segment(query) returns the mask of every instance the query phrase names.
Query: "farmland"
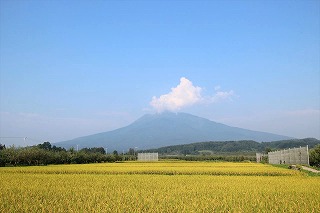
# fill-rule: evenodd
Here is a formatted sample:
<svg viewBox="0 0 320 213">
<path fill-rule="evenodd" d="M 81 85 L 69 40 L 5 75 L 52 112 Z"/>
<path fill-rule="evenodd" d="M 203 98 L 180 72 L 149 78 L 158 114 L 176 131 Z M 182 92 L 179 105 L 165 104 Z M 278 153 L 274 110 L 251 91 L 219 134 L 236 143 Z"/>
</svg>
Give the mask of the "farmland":
<svg viewBox="0 0 320 213">
<path fill-rule="evenodd" d="M 56 165 L 33 167 L 10 167 L 0 168 L 0 212 L 215 212 L 308 212 L 319 212 L 320 206 L 320 176 L 311 177 L 300 172 L 263 164 L 249 163 L 182 162 L 163 162 L 148 163 L 140 162 L 110 163 L 79 165 Z"/>
</svg>

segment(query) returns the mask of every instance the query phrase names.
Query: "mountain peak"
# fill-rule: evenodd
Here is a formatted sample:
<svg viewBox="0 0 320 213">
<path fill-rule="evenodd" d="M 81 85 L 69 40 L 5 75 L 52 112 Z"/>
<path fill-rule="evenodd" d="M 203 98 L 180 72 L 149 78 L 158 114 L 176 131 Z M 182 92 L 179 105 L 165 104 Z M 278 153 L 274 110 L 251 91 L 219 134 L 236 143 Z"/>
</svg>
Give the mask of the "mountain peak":
<svg viewBox="0 0 320 213">
<path fill-rule="evenodd" d="M 176 112 L 164 111 L 164 112 L 152 114 L 146 114 L 134 122 L 139 122 L 145 120 L 163 119 L 191 119 L 198 120 L 196 119 L 205 120 L 209 121 L 208 119 L 202 118 L 191 114 L 180 112 Z"/>
<path fill-rule="evenodd" d="M 153 114 L 146 114 L 131 124 L 125 127 L 111 131 L 78 138 L 68 141 L 58 143 L 58 145 L 68 148 L 73 146 L 88 147 L 106 147 L 110 150 L 116 150 L 120 151 L 135 147 L 143 149 L 155 148 L 165 146 L 207 141 L 226 141 L 231 140 L 235 141 L 240 140 L 271 141 L 289 139 L 289 137 L 268 133 L 255 131 L 233 127 L 211 121 L 207 119 L 186 113 L 178 113 L 165 111 L 165 112 Z"/>
</svg>

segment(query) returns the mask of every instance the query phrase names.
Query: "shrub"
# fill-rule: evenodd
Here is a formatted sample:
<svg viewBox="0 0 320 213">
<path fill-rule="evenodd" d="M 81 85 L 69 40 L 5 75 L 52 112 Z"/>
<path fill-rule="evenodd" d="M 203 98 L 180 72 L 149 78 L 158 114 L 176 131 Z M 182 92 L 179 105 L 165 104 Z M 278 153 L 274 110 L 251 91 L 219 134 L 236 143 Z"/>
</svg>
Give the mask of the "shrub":
<svg viewBox="0 0 320 213">
<path fill-rule="evenodd" d="M 318 146 L 315 146 L 315 148 L 311 149 L 309 153 L 310 165 L 313 166 L 320 168 L 320 144 L 316 145 Z"/>
</svg>

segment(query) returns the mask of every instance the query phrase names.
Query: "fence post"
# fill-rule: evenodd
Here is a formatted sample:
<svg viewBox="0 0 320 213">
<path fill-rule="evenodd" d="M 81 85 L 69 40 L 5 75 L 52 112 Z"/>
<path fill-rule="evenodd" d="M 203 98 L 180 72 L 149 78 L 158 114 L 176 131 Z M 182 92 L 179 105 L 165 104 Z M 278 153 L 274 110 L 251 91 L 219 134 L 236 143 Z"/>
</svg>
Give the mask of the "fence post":
<svg viewBox="0 0 320 213">
<path fill-rule="evenodd" d="M 309 158 L 309 154 L 308 145 L 306 146 L 307 154 L 307 161 L 308 165 L 310 165 Z"/>
</svg>

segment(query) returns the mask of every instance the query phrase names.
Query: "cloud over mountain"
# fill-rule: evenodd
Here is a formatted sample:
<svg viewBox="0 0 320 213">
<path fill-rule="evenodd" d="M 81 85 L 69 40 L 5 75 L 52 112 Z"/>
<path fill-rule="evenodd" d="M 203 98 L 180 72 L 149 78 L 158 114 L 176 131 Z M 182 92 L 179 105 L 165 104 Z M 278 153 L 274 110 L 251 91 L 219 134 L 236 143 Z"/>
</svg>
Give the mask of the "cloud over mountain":
<svg viewBox="0 0 320 213">
<path fill-rule="evenodd" d="M 162 112 L 167 110 L 170 111 L 178 111 L 184 107 L 202 103 L 215 103 L 225 99 L 230 99 L 234 94 L 233 90 L 227 91 L 220 91 L 220 86 L 215 87 L 215 94 L 212 96 L 207 96 L 205 97 L 200 93 L 204 90 L 198 86 L 194 86 L 192 82 L 183 76 L 180 80 L 180 84 L 173 88 L 172 87 L 170 92 L 166 94 L 162 95 L 158 98 L 155 96 L 153 96 L 150 105 L 158 112 Z"/>
<path fill-rule="evenodd" d="M 183 107 L 195 104 L 201 101 L 202 100 L 201 93 L 202 88 L 193 85 L 191 81 L 184 77 L 183 76 L 180 80 L 180 84 L 174 88 L 171 88 L 171 92 L 167 94 L 162 95 L 158 98 L 154 96 L 149 104 L 159 112 L 166 111 L 164 110 L 175 111 L 179 110 Z"/>
</svg>

